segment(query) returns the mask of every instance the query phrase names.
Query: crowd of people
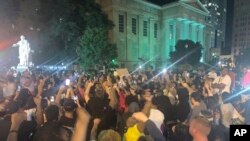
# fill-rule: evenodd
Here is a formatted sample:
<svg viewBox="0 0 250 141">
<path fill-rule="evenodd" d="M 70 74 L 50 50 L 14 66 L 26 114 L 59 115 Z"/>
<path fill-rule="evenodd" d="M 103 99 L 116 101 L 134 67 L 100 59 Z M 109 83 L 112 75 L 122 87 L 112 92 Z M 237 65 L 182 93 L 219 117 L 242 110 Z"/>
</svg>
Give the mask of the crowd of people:
<svg viewBox="0 0 250 141">
<path fill-rule="evenodd" d="M 0 73 L 0 141 L 111 141 L 209 141 L 229 141 L 229 125 L 242 124 L 250 124 L 250 100 L 249 92 L 246 85 L 244 85 L 245 89 L 239 89 L 241 77 L 227 68 L 223 68 L 219 71 L 213 70 L 206 71 L 201 69 L 193 70 L 175 70 L 171 71 L 139 70 L 128 75 L 120 76 L 112 72 L 106 74 L 100 73 L 80 73 L 75 71 L 55 72 L 51 73 L 42 71 L 26 71 L 17 74 L 14 70 Z"/>
</svg>

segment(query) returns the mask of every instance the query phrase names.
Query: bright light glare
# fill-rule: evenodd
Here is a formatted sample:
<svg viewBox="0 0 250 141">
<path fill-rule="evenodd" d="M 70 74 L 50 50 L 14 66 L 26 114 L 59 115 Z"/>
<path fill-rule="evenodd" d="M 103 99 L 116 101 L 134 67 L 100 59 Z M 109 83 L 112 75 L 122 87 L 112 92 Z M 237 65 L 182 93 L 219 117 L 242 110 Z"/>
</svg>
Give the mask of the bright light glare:
<svg viewBox="0 0 250 141">
<path fill-rule="evenodd" d="M 141 65 L 133 71 L 130 73 L 130 75 L 136 72 L 140 69 L 142 68 L 139 68 L 144 66 L 151 61 L 156 57 L 158 57 L 156 56 L 154 57 L 152 57 L 152 58 Z"/>
<path fill-rule="evenodd" d="M 175 62 L 170 65 L 166 68 L 165 69 L 167 70 L 171 68 L 178 63 L 190 55 L 196 51 L 197 50 L 194 50 L 190 52 L 185 55 L 179 59 Z M 152 81 L 152 80 L 162 74 L 164 72 L 161 72 L 151 78 L 148 82 Z"/>
<path fill-rule="evenodd" d="M 250 90 L 250 87 L 249 87 L 245 89 L 244 89 L 241 91 L 233 95 L 224 101 L 228 101 L 234 98 L 235 97 L 236 97 L 242 94 L 246 94 L 244 93 Z"/>
</svg>

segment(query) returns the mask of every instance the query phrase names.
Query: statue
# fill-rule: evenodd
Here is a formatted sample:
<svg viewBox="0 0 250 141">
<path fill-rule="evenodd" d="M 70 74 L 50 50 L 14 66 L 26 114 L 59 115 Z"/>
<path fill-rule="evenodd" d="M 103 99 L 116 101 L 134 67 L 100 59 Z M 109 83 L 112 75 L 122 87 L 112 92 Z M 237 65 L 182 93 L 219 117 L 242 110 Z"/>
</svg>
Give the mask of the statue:
<svg viewBox="0 0 250 141">
<path fill-rule="evenodd" d="M 19 49 L 19 62 L 18 66 L 24 66 L 28 67 L 29 66 L 29 62 L 30 62 L 32 61 L 28 59 L 31 59 L 29 58 L 31 50 L 29 44 L 29 43 L 22 34 L 20 37 L 20 41 L 19 41 L 15 44 L 13 44 L 13 47 L 17 47 L 18 45 Z"/>
</svg>

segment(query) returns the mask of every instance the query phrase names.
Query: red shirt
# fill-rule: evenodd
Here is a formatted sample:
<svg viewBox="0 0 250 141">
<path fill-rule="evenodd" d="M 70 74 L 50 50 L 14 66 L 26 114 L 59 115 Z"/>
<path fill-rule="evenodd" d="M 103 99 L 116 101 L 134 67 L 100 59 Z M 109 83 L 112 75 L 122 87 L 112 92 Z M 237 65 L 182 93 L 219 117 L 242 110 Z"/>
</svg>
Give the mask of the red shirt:
<svg viewBox="0 0 250 141">
<path fill-rule="evenodd" d="M 243 77 L 242 86 L 245 88 L 249 86 L 250 86 L 250 71 L 247 71 Z"/>
</svg>

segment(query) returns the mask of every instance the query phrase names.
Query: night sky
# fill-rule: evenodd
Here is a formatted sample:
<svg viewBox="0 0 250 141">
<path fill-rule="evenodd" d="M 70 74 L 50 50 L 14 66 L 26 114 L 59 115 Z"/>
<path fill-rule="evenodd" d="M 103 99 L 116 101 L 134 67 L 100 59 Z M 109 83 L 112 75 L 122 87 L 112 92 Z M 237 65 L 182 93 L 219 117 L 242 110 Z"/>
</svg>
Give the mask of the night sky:
<svg viewBox="0 0 250 141">
<path fill-rule="evenodd" d="M 176 1 L 179 1 L 177 0 L 146 0 L 152 3 L 154 3 L 158 5 L 162 5 Z"/>
</svg>

